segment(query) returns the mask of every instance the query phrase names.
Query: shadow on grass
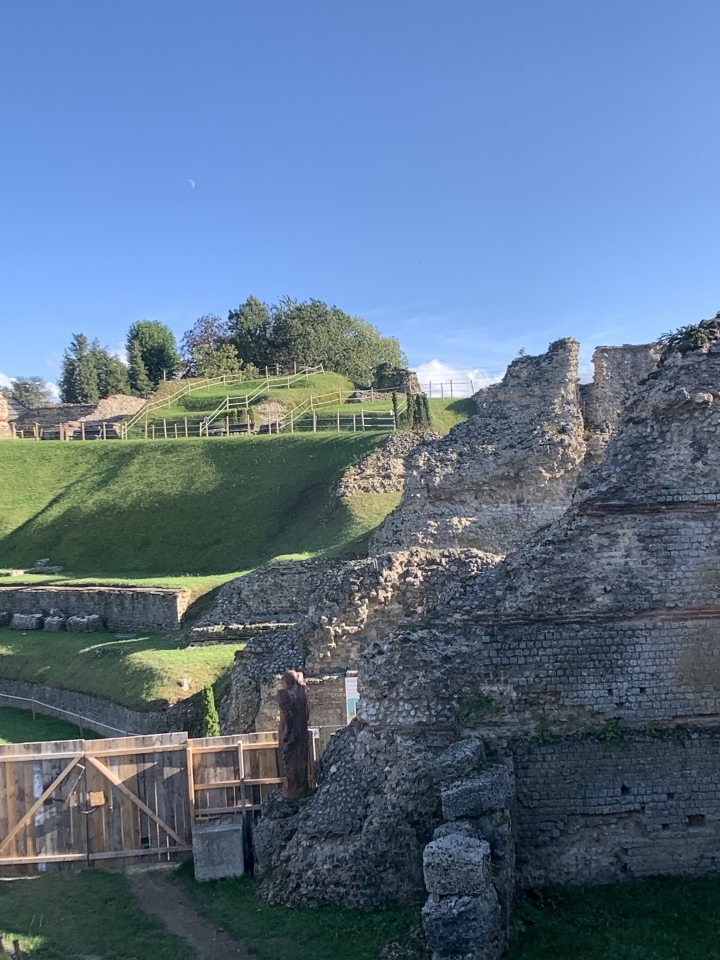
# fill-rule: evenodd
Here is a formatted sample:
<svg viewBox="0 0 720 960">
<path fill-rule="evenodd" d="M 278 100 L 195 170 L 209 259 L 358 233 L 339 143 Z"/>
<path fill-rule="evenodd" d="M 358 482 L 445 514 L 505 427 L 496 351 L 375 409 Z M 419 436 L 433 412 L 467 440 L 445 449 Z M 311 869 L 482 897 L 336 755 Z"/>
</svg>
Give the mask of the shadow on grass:
<svg viewBox="0 0 720 960">
<path fill-rule="evenodd" d="M 31 514 L 0 540 L 0 565 L 29 566 L 40 556 L 47 556 L 69 569 L 136 573 L 209 574 L 252 568 L 282 554 L 314 552 L 332 548 L 353 535 L 351 511 L 335 499 L 331 504 L 330 491 L 348 465 L 368 455 L 382 439 L 381 435 L 340 435 L 325 437 L 283 437 L 147 443 L 115 443 L 100 447 L 92 445 L 63 445 L 47 454 L 32 447 L 13 446 L 14 462 L 0 465 L 0 479 L 19 486 L 23 473 L 34 468 L 34 458 L 45 468 L 49 483 L 58 484 L 64 475 L 75 478 L 49 502 L 34 510 L 30 502 L 18 506 Z"/>
</svg>

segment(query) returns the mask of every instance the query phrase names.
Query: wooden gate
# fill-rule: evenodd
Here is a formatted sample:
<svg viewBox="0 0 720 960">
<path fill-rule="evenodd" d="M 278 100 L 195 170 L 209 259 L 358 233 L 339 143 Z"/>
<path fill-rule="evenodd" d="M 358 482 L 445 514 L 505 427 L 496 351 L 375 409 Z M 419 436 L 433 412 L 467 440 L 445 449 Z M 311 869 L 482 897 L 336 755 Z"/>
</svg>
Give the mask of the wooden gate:
<svg viewBox="0 0 720 960">
<path fill-rule="evenodd" d="M 191 849 L 192 812 L 189 802 L 188 761 L 189 755 L 187 734 L 179 733 L 87 741 L 82 740 L 0 745 L 0 872 L 6 876 L 59 868 L 64 864 L 95 863 L 99 866 L 117 867 L 129 863 L 169 861 L 184 857 Z"/>
</svg>

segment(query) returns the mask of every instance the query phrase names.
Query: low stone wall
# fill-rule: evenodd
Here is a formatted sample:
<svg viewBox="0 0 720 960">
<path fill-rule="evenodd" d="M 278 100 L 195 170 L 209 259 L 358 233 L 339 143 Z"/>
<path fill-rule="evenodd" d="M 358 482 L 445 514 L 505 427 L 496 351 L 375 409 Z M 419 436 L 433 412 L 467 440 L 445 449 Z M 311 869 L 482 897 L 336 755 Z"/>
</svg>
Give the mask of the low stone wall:
<svg viewBox="0 0 720 960">
<path fill-rule="evenodd" d="M 65 616 L 92 614 L 99 615 L 110 630 L 134 630 L 163 631 L 179 627 L 183 616 L 189 605 L 191 598 L 189 592 L 170 589 L 74 586 L 0 586 L 0 611 L 16 614 L 41 613 L 46 616 L 53 610 L 61 610 Z"/>
</svg>

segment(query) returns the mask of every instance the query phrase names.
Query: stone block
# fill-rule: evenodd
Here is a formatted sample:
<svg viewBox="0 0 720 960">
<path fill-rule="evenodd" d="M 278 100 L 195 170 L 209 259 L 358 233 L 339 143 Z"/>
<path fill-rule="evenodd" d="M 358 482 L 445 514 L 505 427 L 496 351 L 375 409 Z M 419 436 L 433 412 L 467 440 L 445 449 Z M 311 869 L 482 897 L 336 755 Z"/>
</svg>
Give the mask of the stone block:
<svg viewBox="0 0 720 960">
<path fill-rule="evenodd" d="M 471 895 L 476 896 L 482 894 L 491 882 L 491 853 L 489 844 L 485 841 L 456 834 L 434 840 L 425 847 L 423 854 L 423 869 L 426 889 L 430 893 L 444 896 L 453 895 Z"/>
<path fill-rule="evenodd" d="M 42 629 L 44 619 L 42 614 L 14 614 L 10 623 L 10 628 L 17 630 L 37 630 Z"/>
<path fill-rule="evenodd" d="M 66 630 L 66 618 L 61 616 L 52 615 L 45 618 L 43 629 L 48 632 L 56 632 Z"/>
<path fill-rule="evenodd" d="M 94 614 L 85 616 L 72 616 L 66 619 L 66 629 L 71 632 L 79 633 L 92 632 L 96 632 L 102 628 L 103 624 L 102 619 L 99 615 Z"/>
<path fill-rule="evenodd" d="M 444 898 L 430 896 L 422 910 L 423 928 L 428 945 L 438 959 L 464 957 L 480 960 L 496 960 L 501 955 L 504 941 L 501 924 L 500 908 L 494 888 L 490 885 L 481 897 L 455 896 Z"/>
<path fill-rule="evenodd" d="M 485 749 L 482 741 L 476 738 L 467 738 L 454 744 L 437 757 L 435 763 L 435 768 L 437 780 L 441 785 L 448 785 L 457 780 L 474 774 L 485 762 Z"/>
<path fill-rule="evenodd" d="M 11 615 L 9 611 L 0 611 L 0 627 L 8 626 L 11 620 Z"/>
<path fill-rule="evenodd" d="M 475 839 L 480 839 L 478 832 L 473 825 L 466 821 L 455 821 L 442 824 L 434 830 L 433 837 L 433 841 L 451 835 L 458 835 Z"/>
<path fill-rule="evenodd" d="M 193 851 L 195 880 L 206 881 L 222 878 L 243 876 L 244 872 L 244 830 L 242 822 L 209 823 L 195 824 L 193 828 Z"/>
<path fill-rule="evenodd" d="M 506 766 L 499 764 L 491 767 L 474 777 L 458 781 L 441 790 L 443 816 L 448 820 L 480 817 L 490 812 L 507 808 L 513 800 L 515 792 L 514 777 Z"/>
</svg>

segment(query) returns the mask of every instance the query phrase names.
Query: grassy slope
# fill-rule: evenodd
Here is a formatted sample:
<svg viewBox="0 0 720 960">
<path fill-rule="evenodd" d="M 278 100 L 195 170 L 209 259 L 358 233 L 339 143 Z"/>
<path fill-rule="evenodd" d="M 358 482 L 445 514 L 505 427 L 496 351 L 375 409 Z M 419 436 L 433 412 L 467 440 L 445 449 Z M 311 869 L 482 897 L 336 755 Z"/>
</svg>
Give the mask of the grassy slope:
<svg viewBox="0 0 720 960">
<path fill-rule="evenodd" d="M 80 873 L 65 872 L 0 883 L 0 926 L 8 948 L 14 937 L 19 937 L 24 954 L 35 960 L 76 960 L 93 957 L 103 960 L 193 960 L 195 953 L 183 940 L 169 933 L 161 922 L 144 914 L 138 906 L 126 876 L 101 870 L 86 870 Z"/>
<path fill-rule="evenodd" d="M 132 639 L 118 640 L 110 633 L 80 634 L 63 633 L 47 634 L 42 631 L 21 631 L 0 629 L 0 677 L 43 684 L 100 697 L 136 709 L 156 709 L 198 692 L 207 683 L 222 683 L 229 673 L 238 644 L 203 646 L 188 650 L 185 638 L 178 634 L 137 636 Z M 184 678 L 191 680 L 188 691 L 182 691 L 177 682 Z"/>
<path fill-rule="evenodd" d="M 186 863 L 178 872 L 177 881 L 185 884 L 198 911 L 219 928 L 244 941 L 249 950 L 261 960 L 374 960 L 382 947 L 391 940 L 405 940 L 410 927 L 419 923 L 419 910 L 413 908 L 382 913 L 365 913 L 337 908 L 298 908 L 291 910 L 278 907 L 269 907 L 256 897 L 256 883 L 248 879 L 218 881 L 200 884 L 193 880 L 191 867 Z"/>
<path fill-rule="evenodd" d="M 59 719 L 38 714 L 34 719 L 31 712 L 18 709 L 2 707 L 0 711 L 0 744 L 65 740 L 82 738 L 93 739 L 99 736 L 85 729 L 82 734 L 79 727 Z"/>
<path fill-rule="evenodd" d="M 305 555 L 338 547 L 367 531 L 350 503 L 340 504 L 329 492 L 347 466 L 369 454 L 385 437 L 381 434 L 306 435 L 150 442 L 139 441 L 100 443 L 5 443 L 0 460 L 0 566 L 18 567 L 32 564 L 38 557 L 47 556 L 76 575 L 148 577 L 221 574 L 251 568 L 280 555 Z M 373 514 L 373 523 L 383 518 Z"/>
<path fill-rule="evenodd" d="M 720 880 L 656 879 L 629 882 L 619 886 L 551 888 L 525 897 L 514 915 L 515 934 L 506 960 L 669 960 L 720 960 Z"/>
</svg>

